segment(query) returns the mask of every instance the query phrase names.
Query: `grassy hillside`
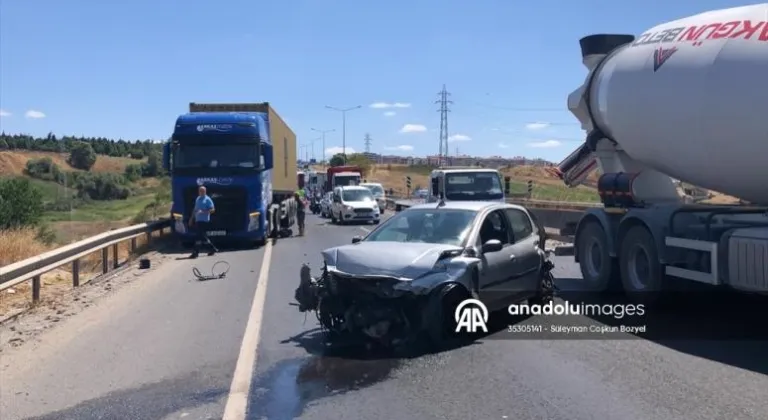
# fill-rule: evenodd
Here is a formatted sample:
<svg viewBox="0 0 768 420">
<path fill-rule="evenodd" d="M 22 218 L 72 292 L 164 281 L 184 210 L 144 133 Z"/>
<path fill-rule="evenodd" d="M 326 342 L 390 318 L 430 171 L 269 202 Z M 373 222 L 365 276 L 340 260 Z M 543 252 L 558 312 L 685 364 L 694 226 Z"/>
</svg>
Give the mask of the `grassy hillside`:
<svg viewBox="0 0 768 420">
<path fill-rule="evenodd" d="M 76 196 L 77 191 L 71 187 L 52 181 L 43 180 L 29 176 L 25 171 L 27 163 L 30 159 L 48 158 L 64 172 L 85 172 L 71 166 L 67 161 L 67 153 L 19 150 L 0 151 L 0 178 L 17 177 L 28 179 L 42 194 L 44 204 L 50 207 L 54 203 L 58 204 L 54 210 L 48 209 L 43 215 L 43 220 L 55 234 L 57 243 L 66 243 L 102 232 L 111 228 L 127 225 L 142 219 L 148 219 L 168 213 L 165 207 L 168 200 L 157 198 L 166 196 L 170 189 L 168 181 L 158 178 L 143 178 L 128 184 L 132 196 L 123 200 L 96 200 L 80 201 Z M 146 158 L 142 159 L 97 155 L 95 163 L 89 172 L 123 174 L 128 166 L 146 162 Z M 31 249 L 32 256 L 37 251 Z M 17 250 L 13 253 L 22 252 Z"/>
<path fill-rule="evenodd" d="M 511 176 L 511 193 L 525 193 L 527 189 L 527 181 L 531 179 L 534 183 L 533 194 L 533 199 L 560 201 L 583 202 L 598 202 L 599 198 L 595 188 L 587 186 L 582 186 L 575 188 L 568 188 L 557 178 L 547 172 L 544 167 L 524 166 L 518 166 L 507 169 L 500 169 L 504 176 Z M 369 182 L 381 182 L 387 189 L 391 188 L 401 195 L 405 192 L 405 176 L 411 176 L 412 189 L 427 188 L 429 174 L 433 168 L 426 166 L 420 166 L 373 164 L 369 168 L 366 178 Z M 588 179 L 588 183 L 596 184 L 598 175 L 594 174 Z M 323 170 L 320 166 L 315 170 Z"/>
</svg>

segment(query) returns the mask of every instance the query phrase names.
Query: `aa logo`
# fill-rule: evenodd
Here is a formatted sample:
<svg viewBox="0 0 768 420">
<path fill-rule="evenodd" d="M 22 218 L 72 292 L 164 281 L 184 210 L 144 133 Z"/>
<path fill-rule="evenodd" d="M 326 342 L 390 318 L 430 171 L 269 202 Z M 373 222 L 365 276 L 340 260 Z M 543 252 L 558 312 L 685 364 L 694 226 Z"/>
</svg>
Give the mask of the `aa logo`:
<svg viewBox="0 0 768 420">
<path fill-rule="evenodd" d="M 488 321 L 488 312 L 487 308 L 480 300 L 474 299 L 468 299 L 461 302 L 456 308 L 454 317 L 457 324 L 455 332 L 461 332 L 462 330 L 469 333 L 477 333 L 479 328 L 486 333 L 488 332 L 486 324 Z"/>
</svg>

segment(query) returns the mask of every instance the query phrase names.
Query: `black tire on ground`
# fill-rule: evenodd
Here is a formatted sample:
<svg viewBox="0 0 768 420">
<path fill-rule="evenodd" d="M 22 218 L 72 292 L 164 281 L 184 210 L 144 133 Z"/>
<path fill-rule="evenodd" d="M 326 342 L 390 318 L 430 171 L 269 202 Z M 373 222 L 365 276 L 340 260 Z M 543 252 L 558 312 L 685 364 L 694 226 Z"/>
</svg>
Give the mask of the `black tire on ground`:
<svg viewBox="0 0 768 420">
<path fill-rule="evenodd" d="M 547 304 L 554 299 L 554 278 L 551 273 L 547 273 L 546 277 L 541 279 L 540 289 L 537 295 L 533 297 L 528 299 L 528 304 L 532 306 L 535 305 L 542 306 Z"/>
<path fill-rule="evenodd" d="M 469 293 L 456 284 L 450 283 L 437 290 L 433 291 L 428 304 L 428 313 L 426 329 L 429 340 L 429 349 L 435 351 L 439 351 L 448 347 L 455 343 L 460 339 L 460 335 L 456 333 L 456 322 L 454 318 L 454 313 L 456 308 L 462 301 L 471 297 Z"/>
<path fill-rule="evenodd" d="M 578 235 L 576 245 L 579 258 L 579 264 L 583 279 L 590 291 L 600 292 L 615 291 L 620 287 L 621 283 L 619 277 L 616 260 L 610 257 L 606 233 L 602 226 L 597 221 L 589 221 Z"/>
<path fill-rule="evenodd" d="M 380 220 L 376 220 L 372 222 L 374 223 L 372 224 L 378 225 L 380 222 Z"/>
<path fill-rule="evenodd" d="M 635 303 L 652 304 L 660 301 L 665 276 L 663 265 L 659 262 L 657 246 L 653 236 L 645 226 L 638 225 L 630 228 L 626 233 L 621 243 L 619 263 L 623 288 L 628 298 Z"/>
</svg>

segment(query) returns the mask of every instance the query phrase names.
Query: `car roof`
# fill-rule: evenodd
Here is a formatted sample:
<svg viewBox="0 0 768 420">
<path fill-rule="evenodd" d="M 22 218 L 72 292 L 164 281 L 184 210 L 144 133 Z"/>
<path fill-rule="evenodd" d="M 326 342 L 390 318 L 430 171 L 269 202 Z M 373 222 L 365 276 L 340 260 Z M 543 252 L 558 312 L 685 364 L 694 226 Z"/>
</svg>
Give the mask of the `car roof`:
<svg viewBox="0 0 768 420">
<path fill-rule="evenodd" d="M 366 183 L 361 183 L 360 186 L 382 186 L 382 184 L 381 183 L 369 182 L 364 182 Z"/>
<path fill-rule="evenodd" d="M 512 208 L 519 209 L 520 206 L 505 203 L 488 201 L 448 201 L 438 208 L 447 210 L 451 209 L 456 210 L 461 210 L 482 211 L 489 208 Z M 428 203 L 424 204 L 420 204 L 412 206 L 405 210 L 406 211 L 410 210 L 437 209 L 437 203 Z"/>
<path fill-rule="evenodd" d="M 362 186 L 341 186 L 335 188 L 340 188 L 343 190 L 341 191 L 348 190 L 361 190 L 368 191 L 368 189 Z"/>
</svg>

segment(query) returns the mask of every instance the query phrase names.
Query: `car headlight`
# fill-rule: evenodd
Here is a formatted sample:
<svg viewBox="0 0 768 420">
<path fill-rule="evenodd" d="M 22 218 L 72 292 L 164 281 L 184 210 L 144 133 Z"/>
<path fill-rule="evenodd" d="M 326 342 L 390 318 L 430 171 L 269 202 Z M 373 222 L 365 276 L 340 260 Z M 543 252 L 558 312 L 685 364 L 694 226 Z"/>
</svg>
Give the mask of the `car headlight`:
<svg viewBox="0 0 768 420">
<path fill-rule="evenodd" d="M 353 207 L 352 206 L 348 206 L 348 205 L 343 208 L 348 211 L 354 210 L 353 209 Z"/>
</svg>

